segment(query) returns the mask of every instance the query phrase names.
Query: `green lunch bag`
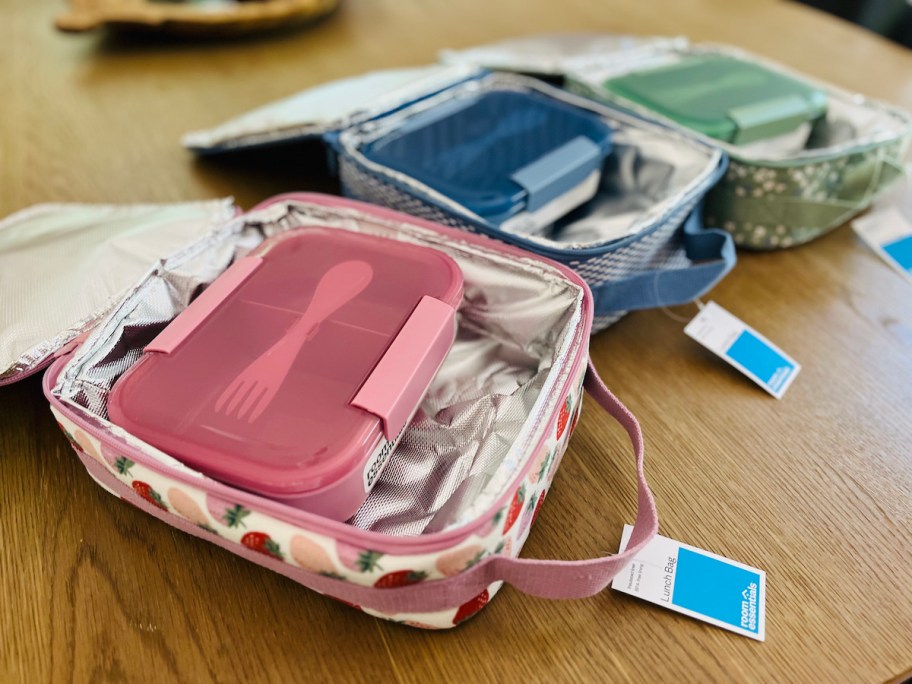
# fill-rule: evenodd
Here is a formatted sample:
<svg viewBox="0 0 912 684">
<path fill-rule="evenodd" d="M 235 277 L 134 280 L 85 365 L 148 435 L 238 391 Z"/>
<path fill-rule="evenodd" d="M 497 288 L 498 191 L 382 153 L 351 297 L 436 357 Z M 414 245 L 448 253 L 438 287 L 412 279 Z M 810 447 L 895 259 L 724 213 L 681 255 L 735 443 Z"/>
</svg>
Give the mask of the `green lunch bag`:
<svg viewBox="0 0 912 684">
<path fill-rule="evenodd" d="M 845 91 L 731 47 L 692 45 L 685 39 L 643 38 L 617 36 L 551 35 L 510 41 L 442 55 L 444 60 L 564 78 L 566 88 L 653 119 L 724 149 L 731 161 L 725 176 L 707 197 L 705 220 L 728 230 L 740 246 L 764 251 L 803 244 L 837 227 L 864 209 L 903 173 L 903 162 L 912 129 L 912 116 L 904 110 Z"/>
</svg>

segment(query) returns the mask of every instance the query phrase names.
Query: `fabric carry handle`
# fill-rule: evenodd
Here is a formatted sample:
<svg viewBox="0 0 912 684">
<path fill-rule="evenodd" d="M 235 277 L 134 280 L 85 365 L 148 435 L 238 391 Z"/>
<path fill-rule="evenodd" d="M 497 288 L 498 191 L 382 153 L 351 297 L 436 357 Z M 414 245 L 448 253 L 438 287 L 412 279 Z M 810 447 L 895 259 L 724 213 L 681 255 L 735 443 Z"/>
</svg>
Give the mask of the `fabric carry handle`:
<svg viewBox="0 0 912 684">
<path fill-rule="evenodd" d="M 402 587 L 383 589 L 361 585 L 314 573 L 283 561 L 269 557 L 221 537 L 214 537 L 189 521 L 162 510 L 144 500 L 91 457 L 80 453 L 80 458 L 91 475 L 104 486 L 148 513 L 187 533 L 198 536 L 321 593 L 386 614 L 431 612 L 453 608 L 480 594 L 493 583 L 503 581 L 530 595 L 550 599 L 573 599 L 589 597 L 601 592 L 621 570 L 658 532 L 658 517 L 655 503 L 644 474 L 644 445 L 639 424 L 630 411 L 608 390 L 590 361 L 584 385 L 594 400 L 624 427 L 632 443 L 637 473 L 638 507 L 632 535 L 624 552 L 599 558 L 583 560 L 545 560 L 489 556 L 468 570 L 448 579 L 428 581 Z"/>
<path fill-rule="evenodd" d="M 493 561 L 499 568 L 498 577 L 527 594 L 550 599 L 575 599 L 593 596 L 606 588 L 611 581 L 658 532 L 658 516 L 653 495 L 646 479 L 644 469 L 644 444 L 639 423 L 630 411 L 614 396 L 601 379 L 590 359 L 585 380 L 585 388 L 601 407 L 620 423 L 628 434 L 634 451 L 637 483 L 637 514 L 629 543 L 623 552 L 599 558 L 573 561 L 494 557 Z"/>
<path fill-rule="evenodd" d="M 691 211 L 683 226 L 685 251 L 689 260 L 697 263 L 678 268 L 652 270 L 638 273 L 625 279 L 608 281 L 590 288 L 596 301 L 595 313 L 596 317 L 616 312 L 678 305 L 690 302 L 706 293 L 722 279 L 736 264 L 735 246 L 732 237 L 728 232 L 718 229 L 703 229 L 700 204 Z"/>
<path fill-rule="evenodd" d="M 346 600 L 356 599 L 361 605 L 383 611 L 404 612 L 427 612 L 454 607 L 481 593 L 492 583 L 504 581 L 527 594 L 548 599 L 576 599 L 590 597 L 604 590 L 614 578 L 658 532 L 658 515 L 653 495 L 646 480 L 644 469 L 644 443 L 637 418 L 607 389 L 590 359 L 585 379 L 585 388 L 596 402 L 621 424 L 630 438 L 634 453 L 637 483 L 637 512 L 631 537 L 624 552 L 593 559 L 577 560 L 548 560 L 517 558 L 497 555 L 488 557 L 468 570 L 448 579 L 429 581 L 405 587 L 381 590 L 344 583 Z M 337 588 L 340 580 L 318 576 L 318 580 L 331 582 Z"/>
<path fill-rule="evenodd" d="M 621 424 L 630 438 L 634 453 L 637 483 L 637 512 L 631 537 L 624 552 L 593 559 L 577 560 L 548 560 L 517 558 L 497 555 L 488 557 L 468 570 L 448 579 L 423 582 L 411 586 L 379 590 L 309 573 L 306 581 L 295 578 L 329 595 L 343 595 L 346 599 L 380 611 L 403 612 L 430 612 L 454 607 L 481 593 L 492 583 L 504 581 L 527 594 L 548 599 L 576 599 L 590 597 L 604 590 L 614 578 L 658 532 L 658 515 L 654 499 L 644 474 L 644 444 L 639 423 L 633 415 L 607 388 L 590 360 L 585 380 L 585 388 L 596 402 Z M 289 564 L 276 563 L 290 569 Z"/>
</svg>

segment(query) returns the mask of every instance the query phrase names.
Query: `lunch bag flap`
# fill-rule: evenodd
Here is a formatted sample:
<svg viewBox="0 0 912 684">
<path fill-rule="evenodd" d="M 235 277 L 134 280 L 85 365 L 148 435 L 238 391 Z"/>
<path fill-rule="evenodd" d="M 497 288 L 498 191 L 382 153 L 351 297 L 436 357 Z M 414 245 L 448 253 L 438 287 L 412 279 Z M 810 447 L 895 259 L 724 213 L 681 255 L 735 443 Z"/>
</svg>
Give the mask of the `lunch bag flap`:
<svg viewBox="0 0 912 684">
<path fill-rule="evenodd" d="M 59 351 L 91 329 L 127 292 L 134 283 L 161 259 L 190 244 L 236 214 L 233 199 L 170 204 L 127 205 L 49 204 L 37 205 L 12 215 L 0 222 L 0 291 L 4 292 L 5 304 L 0 311 L 0 385 L 11 383 L 44 368 Z"/>
<path fill-rule="evenodd" d="M 508 71 L 548 77 L 563 77 L 593 65 L 602 65 L 620 60 L 633 60 L 652 53 L 688 44 L 687 39 L 682 37 L 658 37 L 615 34 L 555 33 L 505 40 L 461 50 L 446 49 L 439 53 L 439 60 L 446 64 L 471 66 L 499 71 Z"/>
<path fill-rule="evenodd" d="M 244 149 L 320 138 L 327 134 L 367 120 L 477 75 L 479 70 L 467 65 L 437 65 L 375 71 L 318 85 L 251 111 L 212 128 L 188 133 L 183 136 L 182 145 L 200 155 L 209 155 Z"/>
</svg>

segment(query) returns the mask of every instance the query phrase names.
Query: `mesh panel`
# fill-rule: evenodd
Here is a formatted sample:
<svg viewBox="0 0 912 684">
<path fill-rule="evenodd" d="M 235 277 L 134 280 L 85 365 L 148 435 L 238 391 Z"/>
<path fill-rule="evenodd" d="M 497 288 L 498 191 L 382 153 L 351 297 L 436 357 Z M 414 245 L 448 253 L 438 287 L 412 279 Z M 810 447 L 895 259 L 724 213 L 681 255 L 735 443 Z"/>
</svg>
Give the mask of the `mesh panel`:
<svg viewBox="0 0 912 684">
<path fill-rule="evenodd" d="M 593 289 L 605 283 L 620 280 L 644 271 L 684 267 L 690 263 L 684 249 L 681 226 L 701 198 L 697 196 L 681 204 L 661 226 L 624 246 L 585 258 L 550 256 L 577 271 Z M 408 193 L 362 164 L 355 158 L 342 153 L 339 159 L 339 173 L 344 194 L 378 204 L 390 207 L 418 217 L 470 232 L 479 232 L 471 223 L 415 195 Z M 601 330 L 621 318 L 627 312 L 621 311 L 601 312 L 596 316 L 593 331 Z M 599 303 L 596 298 L 595 307 L 599 312 Z"/>
</svg>

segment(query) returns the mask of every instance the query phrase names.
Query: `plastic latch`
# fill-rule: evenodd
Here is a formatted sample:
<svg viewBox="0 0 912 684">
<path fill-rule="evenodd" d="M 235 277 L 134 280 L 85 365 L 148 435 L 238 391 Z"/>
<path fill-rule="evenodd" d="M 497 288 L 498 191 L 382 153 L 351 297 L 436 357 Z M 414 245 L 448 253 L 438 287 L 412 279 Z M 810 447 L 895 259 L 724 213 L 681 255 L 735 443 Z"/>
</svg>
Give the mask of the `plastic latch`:
<svg viewBox="0 0 912 684">
<path fill-rule="evenodd" d="M 728 111 L 728 116 L 735 124 L 737 129 L 731 142 L 735 144 L 745 144 L 787 133 L 813 118 L 812 103 L 802 96 L 792 95 L 771 99 L 756 103 L 733 108 Z"/>
<path fill-rule="evenodd" d="M 189 336 L 227 297 L 261 266 L 263 260 L 259 257 L 246 257 L 237 261 L 209 286 L 157 336 L 145 347 L 144 352 L 154 352 L 166 354 L 173 352 L 181 342 Z"/>
<path fill-rule="evenodd" d="M 448 304 L 429 296 L 424 296 L 414 310 L 350 403 L 380 418 L 386 438 L 392 440 L 396 438 L 415 412 L 451 347 L 455 336 L 455 309 Z"/>
<path fill-rule="evenodd" d="M 600 166 L 602 154 L 599 146 L 587 137 L 579 136 L 566 143 L 513 173 L 511 179 L 527 192 L 525 211 L 535 211 L 575 187 Z"/>
</svg>

